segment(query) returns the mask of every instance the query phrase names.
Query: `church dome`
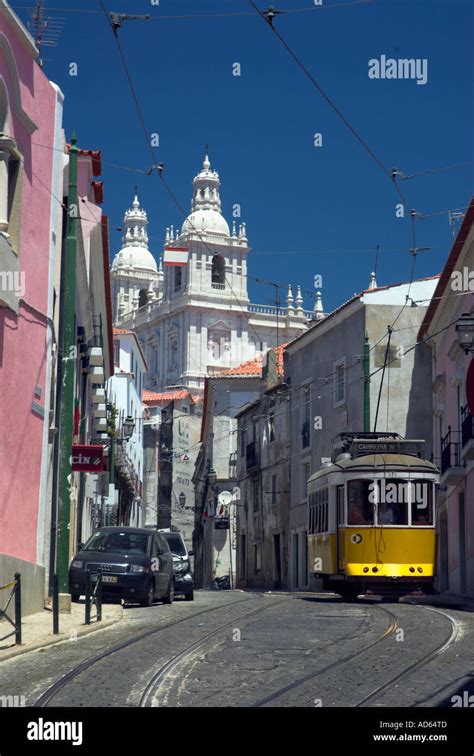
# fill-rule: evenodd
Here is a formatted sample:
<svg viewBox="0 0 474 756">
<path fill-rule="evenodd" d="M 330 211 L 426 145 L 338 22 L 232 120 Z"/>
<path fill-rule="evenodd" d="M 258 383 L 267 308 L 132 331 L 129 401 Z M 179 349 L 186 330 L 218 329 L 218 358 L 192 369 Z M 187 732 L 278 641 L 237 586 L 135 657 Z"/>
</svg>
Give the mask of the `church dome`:
<svg viewBox="0 0 474 756">
<path fill-rule="evenodd" d="M 119 268 L 131 268 L 135 270 L 157 272 L 157 263 L 148 248 L 148 243 L 147 228 L 148 222 L 146 212 L 141 208 L 137 195 L 135 194 L 133 205 L 124 215 L 124 223 L 123 246 L 114 259 L 112 265 L 112 270 L 116 270 Z"/>
<path fill-rule="evenodd" d="M 206 210 L 202 209 L 191 213 L 184 222 L 181 231 L 182 234 L 195 232 L 200 233 L 204 232 L 229 237 L 230 233 L 228 224 L 224 217 L 218 211 L 210 209 Z"/>
<path fill-rule="evenodd" d="M 194 231 L 198 233 L 208 233 L 212 235 L 230 237 L 229 227 L 221 212 L 221 202 L 219 194 L 220 182 L 218 172 L 211 169 L 208 156 L 206 153 L 201 172 L 193 179 L 193 195 L 190 214 L 183 223 L 181 234 L 191 233 Z"/>
<path fill-rule="evenodd" d="M 140 246 L 124 246 L 115 257 L 112 264 L 112 270 L 115 270 L 120 267 L 129 267 L 136 269 L 157 272 L 157 264 L 151 253 L 147 248 Z"/>
</svg>

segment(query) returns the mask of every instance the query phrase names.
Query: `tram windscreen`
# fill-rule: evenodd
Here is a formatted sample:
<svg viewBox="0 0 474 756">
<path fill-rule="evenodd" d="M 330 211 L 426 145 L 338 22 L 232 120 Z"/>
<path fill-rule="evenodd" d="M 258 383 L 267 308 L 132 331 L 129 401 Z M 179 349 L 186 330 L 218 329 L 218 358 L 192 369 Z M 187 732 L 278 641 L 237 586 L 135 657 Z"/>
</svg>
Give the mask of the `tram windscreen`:
<svg viewBox="0 0 474 756">
<path fill-rule="evenodd" d="M 374 507 L 369 498 L 371 481 L 358 479 L 353 481 L 348 481 L 348 525 L 374 525 Z"/>
<path fill-rule="evenodd" d="M 348 525 L 368 525 L 374 523 L 374 512 L 376 516 L 377 525 L 428 526 L 433 525 L 433 486 L 430 481 L 416 480 L 387 479 L 377 480 L 364 480 L 360 479 L 348 482 Z"/>
</svg>

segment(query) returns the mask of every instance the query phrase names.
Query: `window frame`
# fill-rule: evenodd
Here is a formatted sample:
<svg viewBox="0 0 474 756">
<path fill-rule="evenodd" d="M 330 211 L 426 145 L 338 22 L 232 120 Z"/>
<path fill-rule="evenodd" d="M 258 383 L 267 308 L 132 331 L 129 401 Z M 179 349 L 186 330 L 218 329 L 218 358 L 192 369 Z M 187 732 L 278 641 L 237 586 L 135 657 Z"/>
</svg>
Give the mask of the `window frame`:
<svg viewBox="0 0 474 756">
<path fill-rule="evenodd" d="M 333 393 L 334 407 L 335 408 L 342 406 L 346 403 L 347 393 L 346 366 L 346 358 L 344 357 L 334 362 L 333 366 L 334 382 L 334 389 Z M 342 398 L 338 398 L 339 380 L 339 372 L 342 367 L 343 383 L 343 394 Z"/>
</svg>

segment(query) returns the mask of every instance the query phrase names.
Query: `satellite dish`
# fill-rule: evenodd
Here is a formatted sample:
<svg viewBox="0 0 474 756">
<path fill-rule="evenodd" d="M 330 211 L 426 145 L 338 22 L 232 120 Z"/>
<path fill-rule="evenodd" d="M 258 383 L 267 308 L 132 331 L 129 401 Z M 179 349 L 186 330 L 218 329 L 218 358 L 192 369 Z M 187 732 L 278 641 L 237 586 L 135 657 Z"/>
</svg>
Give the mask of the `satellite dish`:
<svg viewBox="0 0 474 756">
<path fill-rule="evenodd" d="M 225 490 L 220 493 L 218 497 L 218 501 L 220 505 L 225 507 L 229 506 L 232 502 L 233 499 L 232 494 L 230 491 Z"/>
</svg>

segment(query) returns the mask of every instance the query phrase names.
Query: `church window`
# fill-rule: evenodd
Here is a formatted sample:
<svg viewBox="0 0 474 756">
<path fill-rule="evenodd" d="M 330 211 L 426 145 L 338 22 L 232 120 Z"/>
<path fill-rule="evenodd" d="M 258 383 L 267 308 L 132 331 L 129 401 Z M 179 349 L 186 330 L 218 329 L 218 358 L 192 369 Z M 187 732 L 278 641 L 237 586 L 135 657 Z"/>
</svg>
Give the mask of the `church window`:
<svg viewBox="0 0 474 756">
<path fill-rule="evenodd" d="M 147 296 L 147 292 L 144 288 L 139 291 L 139 308 L 140 308 L 146 305 L 148 300 Z"/>
<path fill-rule="evenodd" d="M 182 268 L 178 266 L 174 268 L 174 290 L 175 292 L 180 290 L 182 285 Z"/>
<path fill-rule="evenodd" d="M 225 284 L 225 262 L 224 258 L 220 255 L 215 255 L 212 259 L 212 277 L 211 275 L 212 284 L 223 285 Z"/>
</svg>

